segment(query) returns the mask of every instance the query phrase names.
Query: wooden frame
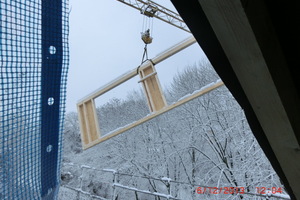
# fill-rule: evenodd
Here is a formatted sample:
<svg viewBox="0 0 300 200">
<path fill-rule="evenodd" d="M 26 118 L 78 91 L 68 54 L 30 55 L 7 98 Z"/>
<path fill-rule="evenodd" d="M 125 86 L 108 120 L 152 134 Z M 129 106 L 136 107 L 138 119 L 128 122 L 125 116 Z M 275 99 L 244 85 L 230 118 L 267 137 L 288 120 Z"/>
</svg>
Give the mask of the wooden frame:
<svg viewBox="0 0 300 200">
<path fill-rule="evenodd" d="M 90 100 L 85 102 L 82 104 L 78 105 L 78 111 L 80 124 L 81 132 L 81 138 L 83 146 L 85 146 L 97 140 L 100 136 L 100 130 L 96 112 L 96 108 L 95 106 L 94 99 L 90 99 Z"/>
<path fill-rule="evenodd" d="M 99 137 L 99 138 L 87 144 L 83 143 L 83 148 L 86 149 L 91 147 L 102 142 L 120 134 L 133 128 L 154 118 L 177 107 L 190 101 L 213 90 L 225 84 L 221 81 L 217 81 L 217 82 L 187 97 L 175 103 L 165 107 L 158 111 L 154 112 L 153 112 L 145 117 L 133 123 L 127 125 L 120 129 L 117 129 L 109 134 L 104 135 L 103 137 Z"/>
<path fill-rule="evenodd" d="M 167 105 L 166 101 L 161 88 L 154 65 L 162 61 L 196 42 L 194 37 L 190 37 L 185 40 L 170 48 L 151 60 L 144 63 L 136 69 L 134 69 L 122 75 L 79 101 L 77 105 L 81 133 L 82 145 L 84 150 L 115 136 L 120 134 L 154 118 L 202 95 L 223 85 L 223 81 L 218 81 L 202 89 L 171 105 Z M 138 82 L 143 84 L 145 94 L 151 114 L 133 123 L 127 125 L 121 128 L 119 128 L 103 136 L 101 135 L 94 99 L 114 88 L 137 75 L 139 73 L 141 80 Z"/>
</svg>

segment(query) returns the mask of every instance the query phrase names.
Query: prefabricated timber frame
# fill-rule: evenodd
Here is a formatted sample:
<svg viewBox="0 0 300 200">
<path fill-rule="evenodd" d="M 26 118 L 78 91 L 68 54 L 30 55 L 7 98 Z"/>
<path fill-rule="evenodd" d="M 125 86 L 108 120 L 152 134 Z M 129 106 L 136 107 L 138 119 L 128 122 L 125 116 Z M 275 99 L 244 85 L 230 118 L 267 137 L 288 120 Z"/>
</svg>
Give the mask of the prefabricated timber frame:
<svg viewBox="0 0 300 200">
<path fill-rule="evenodd" d="M 80 123 L 81 135 L 83 149 L 86 149 L 120 134 L 156 117 L 181 105 L 215 89 L 225 84 L 220 80 L 186 97 L 175 103 L 168 105 L 167 104 L 160 85 L 154 65 L 157 64 L 171 56 L 184 49 L 196 42 L 195 38 L 192 36 L 168 49 L 151 60 L 144 63 L 136 69 L 134 69 L 122 75 L 80 100 L 77 104 L 78 114 Z M 98 97 L 139 74 L 141 79 L 138 83 L 142 83 L 148 103 L 149 109 L 151 113 L 145 117 L 123 127 L 109 133 L 103 136 L 101 134 L 94 100 Z"/>
</svg>

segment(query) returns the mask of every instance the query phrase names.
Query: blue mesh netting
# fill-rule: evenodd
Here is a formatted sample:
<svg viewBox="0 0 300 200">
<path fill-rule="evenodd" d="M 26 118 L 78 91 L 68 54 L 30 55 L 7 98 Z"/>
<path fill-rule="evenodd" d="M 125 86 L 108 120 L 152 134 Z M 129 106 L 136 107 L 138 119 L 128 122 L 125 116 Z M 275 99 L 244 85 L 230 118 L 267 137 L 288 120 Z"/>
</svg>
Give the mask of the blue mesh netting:
<svg viewBox="0 0 300 200">
<path fill-rule="evenodd" d="M 59 188 L 60 166 L 62 143 L 62 136 L 65 105 L 66 82 L 68 65 L 68 19 L 67 0 L 0 0 L 0 101 L 0 199 L 18 199 L 22 200 L 47 199 L 55 199 Z"/>
</svg>

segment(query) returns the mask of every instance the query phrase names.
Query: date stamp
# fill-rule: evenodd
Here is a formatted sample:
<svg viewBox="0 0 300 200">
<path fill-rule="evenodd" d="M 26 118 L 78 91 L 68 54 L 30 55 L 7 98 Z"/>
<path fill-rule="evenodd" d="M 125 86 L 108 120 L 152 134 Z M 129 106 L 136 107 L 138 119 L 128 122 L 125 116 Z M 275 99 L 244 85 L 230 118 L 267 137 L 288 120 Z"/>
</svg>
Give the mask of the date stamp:
<svg viewBox="0 0 300 200">
<path fill-rule="evenodd" d="M 196 193 L 199 194 L 245 194 L 245 187 L 197 187 L 196 189 Z M 256 190 L 257 194 L 270 194 L 282 193 L 282 188 L 278 187 L 256 187 Z"/>
<path fill-rule="evenodd" d="M 243 187 L 212 187 L 197 187 L 196 189 L 196 193 L 199 194 L 244 194 L 245 192 L 245 188 Z"/>
</svg>

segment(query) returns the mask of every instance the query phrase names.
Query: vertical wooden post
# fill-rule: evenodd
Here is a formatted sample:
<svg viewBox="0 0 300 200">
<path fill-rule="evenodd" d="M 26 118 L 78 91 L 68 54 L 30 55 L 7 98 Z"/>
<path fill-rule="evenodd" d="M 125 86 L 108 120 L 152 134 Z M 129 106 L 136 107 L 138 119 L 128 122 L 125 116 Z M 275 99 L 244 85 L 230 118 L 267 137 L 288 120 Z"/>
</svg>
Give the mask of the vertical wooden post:
<svg viewBox="0 0 300 200">
<path fill-rule="evenodd" d="M 78 110 L 78 113 L 80 120 L 81 137 L 82 141 L 83 147 L 87 146 L 90 143 L 100 138 L 101 134 L 100 135 L 100 130 L 96 111 L 95 104 L 93 99 L 91 99 L 87 101 L 82 103 L 77 106 Z"/>
<path fill-rule="evenodd" d="M 167 105 L 165 98 L 163 94 L 159 80 L 157 76 L 157 73 L 155 69 L 153 64 L 150 65 L 150 66 L 143 69 L 139 71 L 140 76 L 141 80 L 140 81 L 143 85 L 143 86 L 148 103 L 150 111 L 151 112 L 159 111 Z"/>
</svg>

